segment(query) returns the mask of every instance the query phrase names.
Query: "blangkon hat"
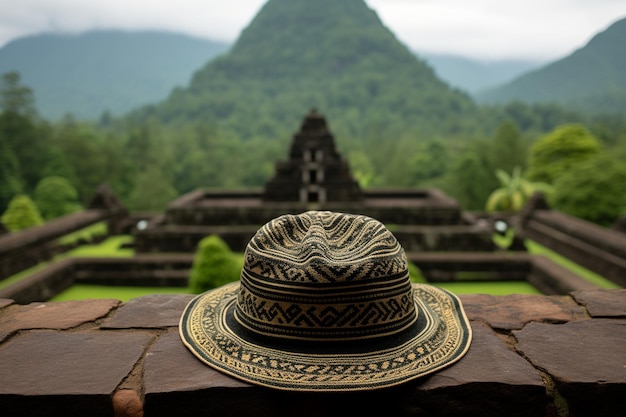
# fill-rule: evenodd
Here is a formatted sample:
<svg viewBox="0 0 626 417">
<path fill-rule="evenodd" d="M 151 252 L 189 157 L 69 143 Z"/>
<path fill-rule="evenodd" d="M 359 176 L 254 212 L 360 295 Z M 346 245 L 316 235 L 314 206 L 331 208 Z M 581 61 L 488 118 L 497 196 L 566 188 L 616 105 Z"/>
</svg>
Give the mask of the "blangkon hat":
<svg viewBox="0 0 626 417">
<path fill-rule="evenodd" d="M 187 305 L 180 320 L 180 335 L 183 342 L 201 361 L 218 370 L 251 383 L 279 389 L 302 391 L 351 391 L 390 387 L 435 372 L 459 360 L 468 350 L 471 340 L 471 328 L 458 298 L 447 291 L 430 285 L 411 283 L 404 251 L 393 235 L 382 223 L 367 216 L 320 211 L 311 211 L 296 215 L 285 215 L 272 220 L 261 228 L 247 245 L 240 281 L 200 294 Z"/>
</svg>

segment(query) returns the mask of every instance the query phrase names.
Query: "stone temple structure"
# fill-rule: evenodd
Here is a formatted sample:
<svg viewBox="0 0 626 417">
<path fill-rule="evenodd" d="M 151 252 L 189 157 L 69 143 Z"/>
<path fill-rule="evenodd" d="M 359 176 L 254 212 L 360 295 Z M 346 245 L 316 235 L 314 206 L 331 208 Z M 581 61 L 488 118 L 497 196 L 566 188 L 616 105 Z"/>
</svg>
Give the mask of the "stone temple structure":
<svg viewBox="0 0 626 417">
<path fill-rule="evenodd" d="M 396 235 L 407 250 L 453 250 L 458 251 L 479 250 L 490 251 L 494 249 L 490 227 L 467 216 L 455 200 L 436 189 L 362 189 L 352 175 L 349 165 L 336 149 L 335 141 L 324 116 L 312 109 L 304 118 L 299 129 L 293 136 L 287 160 L 277 162 L 274 175 L 261 189 L 233 190 L 196 190 L 180 197 L 169 205 L 164 215 L 151 219 L 147 228 L 135 232 L 135 248 L 139 253 L 152 252 L 194 252 L 199 239 L 211 234 L 218 234 L 235 250 L 242 250 L 258 228 L 272 219 L 284 214 L 295 214 L 310 210 L 326 210 L 367 215 L 393 227 Z"/>
<path fill-rule="evenodd" d="M 264 201 L 284 201 L 306 203 L 322 203 L 337 201 L 362 201 L 364 196 L 357 182 L 352 176 L 348 164 L 339 154 L 336 149 L 333 135 L 329 132 L 325 118 L 314 109 L 304 119 L 299 132 L 294 135 L 289 155 L 289 160 L 277 163 L 275 176 L 267 182 L 263 197 Z"/>
</svg>

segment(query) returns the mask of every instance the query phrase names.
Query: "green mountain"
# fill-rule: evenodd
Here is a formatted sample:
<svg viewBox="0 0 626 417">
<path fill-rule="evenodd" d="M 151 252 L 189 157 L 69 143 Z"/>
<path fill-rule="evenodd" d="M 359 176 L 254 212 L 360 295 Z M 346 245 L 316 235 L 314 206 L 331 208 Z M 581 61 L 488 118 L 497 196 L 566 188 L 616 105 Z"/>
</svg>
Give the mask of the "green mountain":
<svg viewBox="0 0 626 417">
<path fill-rule="evenodd" d="M 187 88 L 177 88 L 166 101 L 135 111 L 131 117 L 139 121 L 155 117 L 169 124 L 180 124 L 200 120 L 217 123 L 234 131 L 241 137 L 276 135 L 275 126 L 293 128 L 310 108 L 316 107 L 328 117 L 337 133 L 360 135 L 371 131 L 404 132 L 413 128 L 422 132 L 467 131 L 478 108 L 469 96 L 450 87 L 436 76 L 432 69 L 401 44 L 363 0 L 269 0 L 241 35 L 229 52 L 211 61 L 198 71 Z"/>
<path fill-rule="evenodd" d="M 500 103 L 517 100 L 530 103 L 545 102 L 554 102 L 574 109 L 595 112 L 626 113 L 626 54 L 623 49 L 626 42 L 626 18 L 613 23 L 609 28 L 593 37 L 584 47 L 564 58 L 526 74 L 510 82 L 477 95 L 481 102 Z"/>
<path fill-rule="evenodd" d="M 68 113 L 80 118 L 97 119 L 105 110 L 115 114 L 123 114 L 142 105 L 164 99 L 174 86 L 187 84 L 193 72 L 213 57 L 226 51 L 229 45 L 179 34 L 164 32 L 151 32 L 95 31 L 76 35 L 60 34 L 44 34 L 20 38 L 9 43 L 0 49 L 0 74 L 17 70 L 21 75 L 22 82 L 34 90 L 38 112 L 47 119 L 58 119 Z"/>
</svg>

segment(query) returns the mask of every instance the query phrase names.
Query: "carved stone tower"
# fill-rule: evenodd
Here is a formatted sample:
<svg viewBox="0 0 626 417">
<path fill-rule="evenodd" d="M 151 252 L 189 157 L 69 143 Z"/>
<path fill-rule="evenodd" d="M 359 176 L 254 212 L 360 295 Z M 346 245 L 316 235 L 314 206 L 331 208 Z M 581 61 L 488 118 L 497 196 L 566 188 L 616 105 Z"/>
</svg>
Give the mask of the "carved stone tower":
<svg viewBox="0 0 626 417">
<path fill-rule="evenodd" d="M 265 185 L 264 201 L 282 201 L 323 204 L 328 202 L 343 201 L 359 201 L 363 199 L 363 194 L 358 184 L 352 176 L 347 162 L 340 156 L 335 147 L 333 135 L 328 131 L 325 117 L 313 109 L 304 118 L 300 131 L 294 135 L 288 161 L 281 161 L 276 164 L 276 173 Z"/>
</svg>

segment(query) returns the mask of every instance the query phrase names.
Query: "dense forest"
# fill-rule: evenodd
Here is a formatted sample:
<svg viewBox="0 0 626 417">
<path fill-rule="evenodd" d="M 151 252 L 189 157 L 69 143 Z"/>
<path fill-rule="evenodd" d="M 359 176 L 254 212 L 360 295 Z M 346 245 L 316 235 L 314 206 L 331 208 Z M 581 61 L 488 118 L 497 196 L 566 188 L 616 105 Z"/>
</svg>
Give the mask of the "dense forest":
<svg viewBox="0 0 626 417">
<path fill-rule="evenodd" d="M 166 100 L 137 109 L 122 117 L 102 116 L 98 122 L 87 122 L 68 116 L 57 122 L 44 121 L 35 111 L 36 92 L 22 82 L 17 72 L 3 74 L 0 89 L 0 213 L 5 212 L 16 196 L 28 196 L 45 220 L 75 210 L 90 199 L 99 184 L 107 182 L 131 210 L 162 210 L 174 197 L 201 187 L 233 188 L 262 186 L 272 175 L 275 161 L 285 159 L 292 135 L 311 106 L 325 115 L 341 153 L 348 159 L 353 173 L 363 187 L 438 187 L 458 200 L 466 210 L 515 210 L 533 189 L 547 190 L 555 207 L 602 224 L 609 224 L 626 209 L 626 117 L 619 113 L 576 113 L 553 104 L 511 102 L 497 105 L 479 105 L 467 94 L 440 81 L 431 68 L 402 45 L 362 0 L 341 1 L 269 0 L 229 52 L 210 61 L 195 73 L 188 87 L 175 89 Z"/>
<path fill-rule="evenodd" d="M 180 128 L 173 128 L 153 120 L 142 124 L 128 124 L 125 129 L 115 126 L 82 122 L 68 118 L 55 124 L 38 118 L 33 108 L 33 94 L 29 88 L 20 84 L 18 74 L 8 73 L 2 78 L 0 126 L 0 212 L 4 211 L 15 196 L 26 194 L 36 203 L 46 220 L 75 210 L 90 199 L 99 184 L 107 182 L 132 210 L 163 210 L 166 204 L 180 194 L 202 187 L 231 188 L 261 186 L 272 176 L 275 161 L 285 158 L 291 136 L 298 128 L 300 118 L 292 120 L 289 126 L 275 126 L 272 130 L 284 132 L 278 138 L 259 137 L 243 139 L 211 123 L 199 121 Z M 414 136 L 409 134 L 393 137 L 377 131 L 363 138 L 336 137 L 339 148 L 349 161 L 354 174 L 364 187 L 439 187 L 454 197 L 466 208 L 483 210 L 491 193 L 496 189 L 516 186 L 512 184 L 502 184 L 497 174 L 498 170 L 512 174 L 516 166 L 522 170 L 523 180 L 555 185 L 554 200 L 558 206 L 572 213 L 607 225 L 626 209 L 626 119 L 619 116 L 587 117 L 579 116 L 567 122 L 564 113 L 553 107 L 532 107 L 516 103 L 496 110 L 508 116 L 491 132 L 487 134 Z M 56 197 L 55 210 L 43 210 L 50 203 L 44 187 L 46 183 L 55 190 L 46 192 Z M 561 163 L 555 175 L 543 175 L 542 169 L 554 168 L 557 160 Z M 590 215 L 580 211 L 580 207 L 609 212 Z M 333 131 L 333 118 L 328 121 Z"/>
</svg>

